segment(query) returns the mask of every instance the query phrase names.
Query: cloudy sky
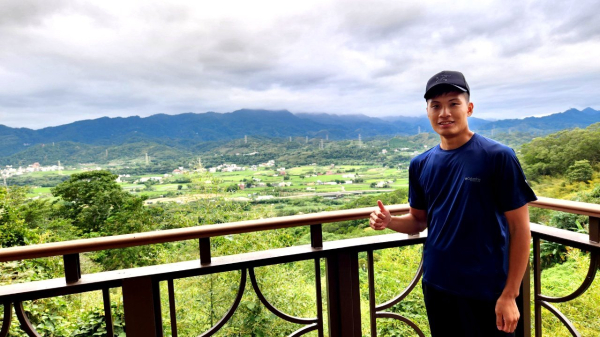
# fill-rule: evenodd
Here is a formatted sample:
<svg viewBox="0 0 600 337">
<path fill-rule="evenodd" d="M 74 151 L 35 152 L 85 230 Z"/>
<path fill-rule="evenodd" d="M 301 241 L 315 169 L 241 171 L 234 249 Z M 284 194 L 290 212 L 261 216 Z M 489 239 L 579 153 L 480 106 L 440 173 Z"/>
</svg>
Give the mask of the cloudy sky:
<svg viewBox="0 0 600 337">
<path fill-rule="evenodd" d="M 379 116 L 424 114 L 423 90 L 428 78 L 443 69 L 460 70 L 465 74 L 471 87 L 476 116 L 491 119 L 515 118 L 560 112 L 571 108 L 600 107 L 600 0 L 564 1 L 430 1 L 369 0 L 237 1 L 124 1 L 0 0 L 0 124 L 16 127 L 38 128 L 91 118 L 190 112 L 229 112 L 242 108 L 287 109 L 293 112 L 317 112 Z"/>
</svg>

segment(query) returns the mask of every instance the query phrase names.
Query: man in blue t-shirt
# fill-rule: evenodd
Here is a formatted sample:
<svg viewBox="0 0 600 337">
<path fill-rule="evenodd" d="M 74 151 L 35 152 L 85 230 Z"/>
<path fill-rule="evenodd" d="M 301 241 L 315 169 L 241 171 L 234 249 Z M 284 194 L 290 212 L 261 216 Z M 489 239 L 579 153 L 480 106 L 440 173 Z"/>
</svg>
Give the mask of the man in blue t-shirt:
<svg viewBox="0 0 600 337">
<path fill-rule="evenodd" d="M 463 74 L 455 71 L 441 71 L 428 81 L 425 94 L 427 115 L 435 132 L 440 135 L 440 144 L 416 157 L 411 161 L 409 169 L 409 214 L 393 218 L 380 200 L 379 209 L 371 214 L 370 225 L 375 230 L 390 229 L 404 233 L 413 234 L 428 229 L 428 236 L 424 248 L 423 290 L 432 336 L 512 336 L 520 316 L 516 303 L 516 299 L 529 257 L 530 233 L 527 203 L 537 198 L 529 186 L 513 150 L 504 145 L 474 133 L 469 128 L 467 118 L 472 115 L 474 106 L 470 99 L 470 89 Z"/>
</svg>

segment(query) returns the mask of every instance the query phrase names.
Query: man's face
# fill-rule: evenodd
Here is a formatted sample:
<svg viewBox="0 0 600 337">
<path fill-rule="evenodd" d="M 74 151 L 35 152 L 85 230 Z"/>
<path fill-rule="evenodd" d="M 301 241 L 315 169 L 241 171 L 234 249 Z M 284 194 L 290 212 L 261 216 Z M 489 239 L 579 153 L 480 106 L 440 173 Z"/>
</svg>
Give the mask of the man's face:
<svg viewBox="0 0 600 337">
<path fill-rule="evenodd" d="M 452 92 L 427 100 L 427 114 L 433 129 L 437 133 L 442 137 L 448 139 L 456 137 L 464 136 L 470 133 L 468 126 L 467 117 L 471 116 L 473 112 L 473 103 L 467 101 L 465 95 L 461 93 Z"/>
</svg>

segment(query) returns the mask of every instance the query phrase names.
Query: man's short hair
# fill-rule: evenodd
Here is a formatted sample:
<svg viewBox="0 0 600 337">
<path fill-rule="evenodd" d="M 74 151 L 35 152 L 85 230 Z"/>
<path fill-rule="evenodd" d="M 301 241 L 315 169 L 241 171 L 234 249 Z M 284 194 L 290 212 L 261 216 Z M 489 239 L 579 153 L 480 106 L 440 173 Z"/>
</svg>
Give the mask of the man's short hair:
<svg viewBox="0 0 600 337">
<path fill-rule="evenodd" d="M 461 90 L 451 85 L 447 85 L 443 84 L 445 85 L 438 85 L 432 88 L 427 92 L 427 96 L 425 98 L 427 102 L 431 99 L 442 96 L 447 94 L 452 93 L 464 94 L 467 102 L 469 102 L 470 98 L 470 97 L 469 93 Z"/>
</svg>

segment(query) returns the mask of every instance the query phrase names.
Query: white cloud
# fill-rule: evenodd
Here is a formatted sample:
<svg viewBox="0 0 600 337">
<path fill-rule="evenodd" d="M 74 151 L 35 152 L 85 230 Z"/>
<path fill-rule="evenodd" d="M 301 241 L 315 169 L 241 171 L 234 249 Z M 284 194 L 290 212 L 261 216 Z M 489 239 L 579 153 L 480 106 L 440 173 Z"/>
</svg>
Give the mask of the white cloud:
<svg viewBox="0 0 600 337">
<path fill-rule="evenodd" d="M 428 77 L 443 69 L 462 70 L 469 80 L 479 116 L 485 118 L 519 117 L 562 111 L 569 108 L 600 107 L 600 99 L 595 90 L 600 84 L 600 24 L 593 16 L 600 10 L 598 1 L 563 2 L 511 1 L 369 1 L 200 1 L 104 1 L 93 4 L 85 1 L 36 1 L 8 0 L 0 3 L 0 123 L 12 126 L 40 127 L 99 117 L 211 111 L 226 112 L 242 108 L 286 109 L 299 112 L 360 113 L 371 115 L 416 115 L 424 112 L 422 93 Z"/>
</svg>

